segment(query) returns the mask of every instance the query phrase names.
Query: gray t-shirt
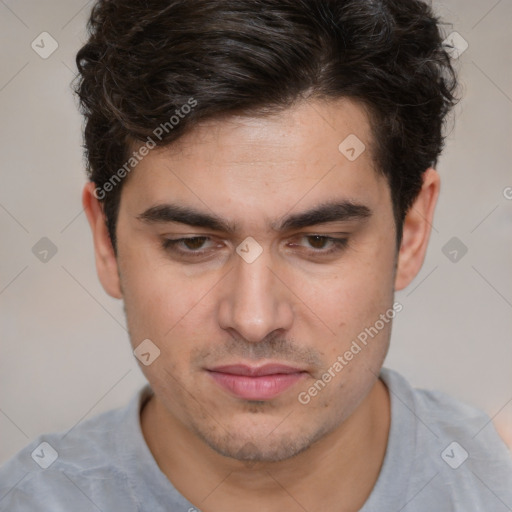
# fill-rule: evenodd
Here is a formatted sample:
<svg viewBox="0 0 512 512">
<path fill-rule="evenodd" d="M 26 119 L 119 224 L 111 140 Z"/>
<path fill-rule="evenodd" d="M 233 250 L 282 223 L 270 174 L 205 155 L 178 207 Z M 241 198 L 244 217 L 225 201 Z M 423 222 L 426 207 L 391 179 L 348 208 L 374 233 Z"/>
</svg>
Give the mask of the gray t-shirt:
<svg viewBox="0 0 512 512">
<path fill-rule="evenodd" d="M 385 460 L 376 484 L 361 512 L 512 512 L 512 456 L 498 436 L 488 416 L 441 393 L 413 389 L 401 375 L 389 369 L 382 369 L 381 377 L 391 392 L 391 426 Z M 79 424 L 67 434 L 57 433 L 40 436 L 0 468 L 0 512 L 10 512 L 191 512 L 200 509 L 201 503 L 192 504 L 182 496 L 160 470 L 146 444 L 140 426 L 140 408 L 153 391 L 147 386 L 139 391 L 124 408 L 109 411 Z"/>
</svg>

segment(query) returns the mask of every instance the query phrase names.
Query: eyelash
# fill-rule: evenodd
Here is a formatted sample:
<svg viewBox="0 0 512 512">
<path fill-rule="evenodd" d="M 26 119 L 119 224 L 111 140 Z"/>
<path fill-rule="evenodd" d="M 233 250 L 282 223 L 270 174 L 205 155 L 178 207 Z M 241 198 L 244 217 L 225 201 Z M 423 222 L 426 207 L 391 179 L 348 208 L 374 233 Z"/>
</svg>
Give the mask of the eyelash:
<svg viewBox="0 0 512 512">
<path fill-rule="evenodd" d="M 164 239 L 162 243 L 164 250 L 175 253 L 181 256 L 190 256 L 194 258 L 199 258 L 206 255 L 209 251 L 208 250 L 198 251 L 177 249 L 177 246 L 181 243 L 189 241 L 203 240 L 205 241 L 209 240 L 209 237 L 203 236 L 194 236 L 196 237 L 191 237 L 175 239 Z M 348 245 L 348 238 L 337 238 L 324 235 L 317 235 L 314 234 L 310 235 L 305 235 L 300 238 L 320 238 L 323 240 L 332 244 L 331 248 L 327 250 L 314 250 L 308 251 L 310 255 L 317 256 L 317 255 L 324 256 L 343 251 Z"/>
</svg>

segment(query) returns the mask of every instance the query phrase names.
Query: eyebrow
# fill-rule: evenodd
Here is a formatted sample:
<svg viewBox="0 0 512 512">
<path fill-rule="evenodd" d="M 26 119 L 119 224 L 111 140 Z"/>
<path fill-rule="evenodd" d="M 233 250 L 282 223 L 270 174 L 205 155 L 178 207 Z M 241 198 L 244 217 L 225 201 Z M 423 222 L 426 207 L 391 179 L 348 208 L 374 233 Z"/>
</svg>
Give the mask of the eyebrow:
<svg viewBox="0 0 512 512">
<path fill-rule="evenodd" d="M 359 221 L 369 218 L 372 214 L 371 209 L 365 205 L 348 200 L 324 202 L 306 211 L 292 214 L 272 224 L 270 229 L 280 232 L 333 222 Z M 201 228 L 233 234 L 239 231 L 239 225 L 212 214 L 201 211 L 189 206 L 165 203 L 151 207 L 136 217 L 146 223 L 179 223 Z"/>
</svg>

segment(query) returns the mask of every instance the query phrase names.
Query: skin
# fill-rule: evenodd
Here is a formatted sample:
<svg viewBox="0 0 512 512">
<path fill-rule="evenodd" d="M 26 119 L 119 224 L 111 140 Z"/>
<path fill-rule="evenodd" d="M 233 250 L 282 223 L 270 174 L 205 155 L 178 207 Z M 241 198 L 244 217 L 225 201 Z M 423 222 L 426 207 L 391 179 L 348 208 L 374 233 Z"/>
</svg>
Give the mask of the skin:
<svg viewBox="0 0 512 512">
<path fill-rule="evenodd" d="M 355 511 L 362 507 L 376 482 L 386 450 L 390 418 L 389 392 L 378 376 L 389 345 L 391 321 L 305 406 L 297 400 L 300 392 L 308 390 L 350 347 L 353 339 L 394 305 L 394 291 L 405 288 L 419 272 L 425 255 L 440 184 L 436 170 L 425 170 L 422 190 L 406 217 L 400 251 L 396 249 L 395 227 L 388 183 L 374 168 L 370 124 L 365 110 L 354 102 L 346 99 L 326 102 L 308 100 L 268 117 L 236 117 L 204 123 L 168 148 L 152 150 L 131 173 L 123 184 L 117 230 L 117 258 L 109 239 L 100 202 L 93 196 L 94 184 L 87 184 L 82 199 L 93 233 L 98 274 L 106 293 L 123 300 L 133 349 L 149 337 L 162 353 L 151 365 L 141 367 L 155 394 L 141 413 L 141 426 L 147 443 L 162 471 L 182 494 L 204 512 L 301 510 Z M 301 380 L 273 399 L 256 402 L 234 397 L 216 384 L 206 369 L 219 365 L 242 363 L 259 366 L 270 361 L 297 366 L 306 372 Z M 278 233 L 269 227 L 291 213 L 303 212 L 325 201 L 347 199 L 371 209 L 370 217 L 315 225 Z M 176 223 L 143 221 L 139 216 L 150 207 L 170 202 L 193 207 L 239 224 L 235 234 Z M 179 246 L 183 251 L 208 250 L 205 257 L 179 256 L 162 248 L 164 238 L 208 236 L 207 242 Z M 367 149 L 352 163 L 337 148 L 350 133 L 365 143 Z M 234 250 L 250 235 L 264 250 L 254 262 L 248 264 Z M 348 246 L 326 257 L 318 254 L 333 246 L 312 235 L 348 238 Z"/>
</svg>

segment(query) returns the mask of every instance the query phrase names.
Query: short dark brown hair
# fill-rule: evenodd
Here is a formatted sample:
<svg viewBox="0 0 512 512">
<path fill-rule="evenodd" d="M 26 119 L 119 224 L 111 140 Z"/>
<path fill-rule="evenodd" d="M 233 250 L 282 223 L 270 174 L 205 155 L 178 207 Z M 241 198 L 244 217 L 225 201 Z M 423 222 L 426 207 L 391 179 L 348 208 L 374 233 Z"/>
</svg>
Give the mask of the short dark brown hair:
<svg viewBox="0 0 512 512">
<path fill-rule="evenodd" d="M 75 86 L 85 118 L 84 143 L 89 177 L 103 193 L 101 198 L 111 239 L 116 246 L 116 223 L 123 180 L 133 143 L 151 140 L 159 146 L 169 145 L 202 121 L 241 113 L 264 115 L 289 107 L 303 96 L 322 99 L 350 98 L 363 104 L 371 115 L 376 169 L 387 177 L 390 186 L 397 231 L 397 244 L 401 242 L 403 219 L 421 188 L 423 172 L 436 164 L 444 143 L 443 127 L 446 115 L 455 103 L 456 76 L 443 42 L 439 20 L 428 5 L 416 0 L 96 0 L 88 23 L 89 39 L 75 57 L 79 73 Z M 153 135 L 158 126 L 168 127 L 158 140 Z M 183 106 L 190 104 L 195 101 L 184 116 Z M 170 121 L 179 114 L 179 123 Z"/>
</svg>

